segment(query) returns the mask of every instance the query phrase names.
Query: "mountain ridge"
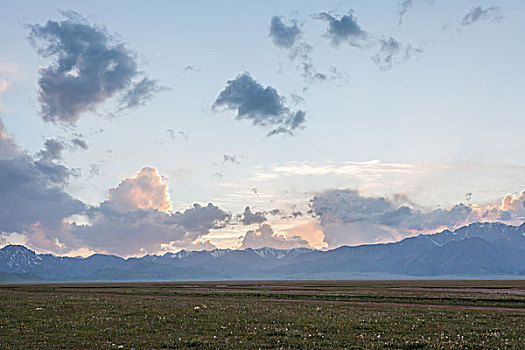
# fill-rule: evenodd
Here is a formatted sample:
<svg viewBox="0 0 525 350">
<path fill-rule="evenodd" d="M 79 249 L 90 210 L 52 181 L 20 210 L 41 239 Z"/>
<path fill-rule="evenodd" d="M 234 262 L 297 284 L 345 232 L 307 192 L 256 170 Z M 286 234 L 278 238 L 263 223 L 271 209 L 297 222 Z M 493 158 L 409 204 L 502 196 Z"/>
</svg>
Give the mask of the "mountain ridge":
<svg viewBox="0 0 525 350">
<path fill-rule="evenodd" d="M 0 281 L 88 281 L 167 281 L 184 280 L 275 279 L 334 278 L 351 279 L 356 276 L 376 275 L 437 278 L 441 276 L 505 276 L 525 278 L 525 224 L 514 226 L 498 222 L 492 223 L 477 222 L 459 228 L 453 231 L 447 230 L 431 234 L 422 234 L 396 242 L 353 246 L 343 246 L 327 251 L 305 248 L 280 249 L 265 247 L 256 249 L 248 248 L 242 250 L 230 249 L 217 249 L 209 251 L 190 251 L 182 250 L 176 253 L 168 252 L 162 255 L 124 258 L 113 255 L 95 254 L 85 258 L 56 256 L 51 254 L 38 254 L 23 245 L 8 245 L 0 250 Z"/>
</svg>

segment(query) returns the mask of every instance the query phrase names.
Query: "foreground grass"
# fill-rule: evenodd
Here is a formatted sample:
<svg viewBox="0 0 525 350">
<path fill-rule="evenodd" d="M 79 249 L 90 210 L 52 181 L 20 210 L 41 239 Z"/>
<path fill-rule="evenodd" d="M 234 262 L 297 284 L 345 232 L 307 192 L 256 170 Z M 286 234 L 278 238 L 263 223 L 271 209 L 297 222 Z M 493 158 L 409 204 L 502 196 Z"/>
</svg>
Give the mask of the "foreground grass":
<svg viewBox="0 0 525 350">
<path fill-rule="evenodd" d="M 364 349 L 384 348 L 401 349 L 437 348 L 444 349 L 470 349 L 523 348 L 525 329 L 525 312 L 521 311 L 525 296 L 520 293 L 524 282 L 502 282 L 481 283 L 445 282 L 438 285 L 428 282 L 413 284 L 406 282 L 347 283 L 343 282 L 204 283 L 196 284 L 180 283 L 166 284 L 108 284 L 9 286 L 0 287 L 0 349 L 61 349 L 65 348 L 134 349 L 182 348 L 225 349 L 237 348 Z M 332 299 L 362 300 L 367 295 L 375 301 L 368 304 L 330 303 Z M 477 306 L 504 305 L 495 309 L 458 309 L 457 306 L 470 305 L 475 298 Z M 398 299 L 406 304 L 418 299 L 422 304 L 413 308 L 391 302 Z M 515 300 L 509 304 L 512 308 L 505 309 L 506 299 Z M 499 288 L 495 293 L 488 293 L 486 288 Z M 431 304 L 439 304 L 442 308 L 434 308 Z"/>
</svg>

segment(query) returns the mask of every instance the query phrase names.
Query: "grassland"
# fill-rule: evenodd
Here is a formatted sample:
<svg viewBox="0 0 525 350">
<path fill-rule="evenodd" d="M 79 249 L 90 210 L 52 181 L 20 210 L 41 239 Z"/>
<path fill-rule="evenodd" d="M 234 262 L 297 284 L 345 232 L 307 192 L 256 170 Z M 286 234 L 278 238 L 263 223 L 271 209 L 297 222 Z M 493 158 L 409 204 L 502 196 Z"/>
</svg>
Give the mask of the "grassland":
<svg viewBox="0 0 525 350">
<path fill-rule="evenodd" d="M 111 283 L 88 284 L 0 285 L 0 349 L 159 349 L 163 348 L 238 349 L 346 349 L 525 349 L 525 281 L 455 281 L 309 282 L 291 282 Z"/>
</svg>

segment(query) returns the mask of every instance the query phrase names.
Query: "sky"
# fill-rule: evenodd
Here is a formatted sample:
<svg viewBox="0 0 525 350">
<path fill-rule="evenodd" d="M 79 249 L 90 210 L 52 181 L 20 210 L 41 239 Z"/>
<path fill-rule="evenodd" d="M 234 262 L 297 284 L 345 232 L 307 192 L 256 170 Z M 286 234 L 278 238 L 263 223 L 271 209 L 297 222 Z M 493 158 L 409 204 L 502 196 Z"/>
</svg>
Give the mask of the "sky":
<svg viewBox="0 0 525 350">
<path fill-rule="evenodd" d="M 525 145 L 524 68 L 525 2 L 517 0 L 466 1 L 438 0 L 329 1 L 221 1 L 157 1 L 147 5 L 137 1 L 0 1 L 0 245 L 19 243 L 38 251 L 73 256 L 100 253 L 134 256 L 172 251 L 224 248 L 238 249 L 263 247 L 332 249 L 339 246 L 398 241 L 406 237 L 455 228 L 476 221 L 499 221 L 518 225 L 525 219 Z"/>
</svg>

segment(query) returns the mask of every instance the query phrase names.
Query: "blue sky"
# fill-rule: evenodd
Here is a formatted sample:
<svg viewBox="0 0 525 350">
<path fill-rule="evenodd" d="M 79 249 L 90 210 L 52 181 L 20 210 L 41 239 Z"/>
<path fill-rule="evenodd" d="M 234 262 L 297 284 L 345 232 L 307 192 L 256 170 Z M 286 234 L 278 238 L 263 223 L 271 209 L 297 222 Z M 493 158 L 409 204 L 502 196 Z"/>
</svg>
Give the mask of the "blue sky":
<svg viewBox="0 0 525 350">
<path fill-rule="evenodd" d="M 32 163 L 42 159 L 46 140 L 52 139 L 63 145 L 62 153 L 49 161 L 70 171 L 66 181 L 42 185 L 59 190 L 82 203 L 84 209 L 69 210 L 65 221 L 78 225 L 73 228 L 46 227 L 38 215 L 20 225 L 0 227 L 2 242 L 21 241 L 37 250 L 66 254 L 100 251 L 129 255 L 168 250 L 220 247 L 242 248 L 245 232 L 254 231 L 263 244 L 284 247 L 307 244 L 318 247 L 390 241 L 418 233 L 453 227 L 475 220 L 495 220 L 519 223 L 525 215 L 523 205 L 506 207 L 500 202 L 506 196 L 520 204 L 524 187 L 525 157 L 523 86 L 525 79 L 523 40 L 525 3 L 518 1 L 405 1 L 406 11 L 400 19 L 403 1 L 273 1 L 177 2 L 92 1 L 2 2 L 0 41 L 0 106 L 5 135 L 20 148 L 6 160 L 27 155 Z M 57 55 L 45 56 L 38 52 L 50 38 L 30 34 L 35 25 L 44 26 L 49 19 L 58 23 L 80 23 L 100 31 L 109 41 L 108 48 L 122 42 L 136 66 L 133 84 L 146 77 L 153 90 L 135 108 L 122 108 L 118 96 L 137 86 L 131 85 L 81 111 L 72 125 L 66 118 L 43 114 L 40 78 L 57 63 Z M 129 235 L 129 248 L 102 242 L 123 239 L 97 221 L 105 203 L 114 204 L 108 190 L 119 187 L 130 191 L 125 199 L 136 204 L 136 211 L 161 211 L 170 218 L 200 202 L 204 209 L 209 202 L 231 217 L 219 216 L 204 229 L 193 231 L 181 224 L 161 237 L 147 235 L 150 230 L 163 231 L 150 222 L 140 222 L 144 236 Z M 232 95 L 222 105 L 215 104 L 220 94 L 243 73 L 251 77 L 253 88 L 273 88 L 282 104 L 279 118 L 303 111 L 306 119 L 290 133 L 267 134 L 282 124 L 269 123 L 268 106 L 257 105 L 257 120 L 267 125 L 255 125 L 255 114 L 245 114 L 241 121 Z M 295 24 L 300 32 L 290 47 L 279 46 L 270 34 L 270 22 L 275 15 L 290 29 Z M 330 18 L 339 22 L 345 15 L 359 27 L 363 35 L 329 35 Z M 157 171 L 141 173 L 161 192 L 148 194 L 142 187 L 140 200 L 130 195 L 141 185 L 136 174 L 146 167 Z M 399 45 L 392 65 L 375 63 L 373 58 L 386 58 L 380 47 L 390 39 Z M 385 215 L 405 207 L 412 213 L 401 224 L 384 221 Z M 247 205 L 266 220 L 245 225 L 240 221 Z M 313 198 L 342 201 L 330 213 L 315 206 L 326 202 Z M 243 90 L 240 96 L 249 107 L 261 102 Z M 161 203 L 171 202 L 171 209 L 156 207 L 155 195 L 164 196 Z M 304 64 L 324 78 L 308 80 Z M 468 210 L 461 217 L 453 209 L 462 203 Z M 72 145 L 73 138 L 85 141 L 87 149 Z M 69 16 L 62 11 L 73 11 L 84 18 Z M 262 228 L 263 222 L 272 226 L 272 232 Z M 82 90 L 69 92 L 82 99 Z M 2 207 L 10 206 L 5 195 Z M 22 208 L 32 205 L 29 201 L 20 204 Z"/>
</svg>

